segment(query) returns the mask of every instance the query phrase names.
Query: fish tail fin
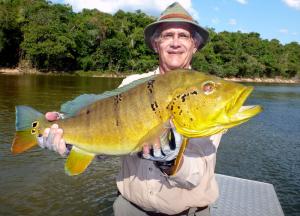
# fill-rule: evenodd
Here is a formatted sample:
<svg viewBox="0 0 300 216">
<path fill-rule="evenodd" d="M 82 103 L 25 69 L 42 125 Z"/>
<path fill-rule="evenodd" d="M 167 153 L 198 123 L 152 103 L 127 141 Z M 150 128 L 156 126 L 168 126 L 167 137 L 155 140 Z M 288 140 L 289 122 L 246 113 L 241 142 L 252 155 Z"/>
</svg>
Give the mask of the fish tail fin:
<svg viewBox="0 0 300 216">
<path fill-rule="evenodd" d="M 11 148 L 12 153 L 15 154 L 21 153 L 31 148 L 37 144 L 37 137 L 39 134 L 39 119 L 43 118 L 43 114 L 28 106 L 16 106 L 16 132 Z"/>
</svg>

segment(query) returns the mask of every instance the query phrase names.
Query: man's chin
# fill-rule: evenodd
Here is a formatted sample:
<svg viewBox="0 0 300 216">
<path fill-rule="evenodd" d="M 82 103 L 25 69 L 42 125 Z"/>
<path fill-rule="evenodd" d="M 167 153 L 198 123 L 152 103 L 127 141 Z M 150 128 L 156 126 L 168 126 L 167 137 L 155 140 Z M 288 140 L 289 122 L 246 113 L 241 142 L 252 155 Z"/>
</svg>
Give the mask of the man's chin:
<svg viewBox="0 0 300 216">
<path fill-rule="evenodd" d="M 184 64 L 171 64 L 173 65 L 169 65 L 168 68 L 171 70 L 175 70 L 181 68 L 185 68 Z"/>
</svg>

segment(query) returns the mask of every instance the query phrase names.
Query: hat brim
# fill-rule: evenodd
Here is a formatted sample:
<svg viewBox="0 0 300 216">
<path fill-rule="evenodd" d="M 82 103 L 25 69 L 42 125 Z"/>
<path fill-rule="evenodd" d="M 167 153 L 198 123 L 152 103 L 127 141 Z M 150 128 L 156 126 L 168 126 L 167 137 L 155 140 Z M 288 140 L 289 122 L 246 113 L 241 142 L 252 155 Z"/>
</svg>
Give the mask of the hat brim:
<svg viewBox="0 0 300 216">
<path fill-rule="evenodd" d="M 154 49 L 151 42 L 151 38 L 155 31 L 158 26 L 163 23 L 186 23 L 191 24 L 191 25 L 195 31 L 199 33 L 203 40 L 197 49 L 199 50 L 203 48 L 208 41 L 209 37 L 209 32 L 205 29 L 194 22 L 186 20 L 183 21 L 182 19 L 178 18 L 172 18 L 174 19 L 162 20 L 158 21 L 148 25 L 145 29 L 144 32 L 144 36 L 145 42 L 150 49 L 154 51 Z"/>
</svg>

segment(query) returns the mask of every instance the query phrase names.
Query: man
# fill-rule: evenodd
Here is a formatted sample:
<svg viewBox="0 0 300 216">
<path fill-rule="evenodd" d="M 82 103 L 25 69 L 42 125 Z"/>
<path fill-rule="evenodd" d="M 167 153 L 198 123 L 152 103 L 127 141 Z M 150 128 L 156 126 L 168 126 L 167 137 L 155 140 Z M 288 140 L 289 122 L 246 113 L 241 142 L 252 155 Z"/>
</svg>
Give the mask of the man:
<svg viewBox="0 0 300 216">
<path fill-rule="evenodd" d="M 177 134 L 175 128 L 159 136 L 154 143 L 145 143 L 143 149 L 142 156 L 139 154 L 123 156 L 121 160 L 121 169 L 117 178 L 117 186 L 119 191 L 119 195 L 113 205 L 115 216 L 160 215 L 209 215 L 209 210 L 208 205 L 214 202 L 218 196 L 218 187 L 214 175 L 216 152 L 221 138 L 221 134 L 214 135 L 206 138 L 197 138 L 190 139 L 188 145 L 177 173 L 170 176 L 169 168 L 171 168 L 181 143 L 181 136 Z M 132 75 L 124 79 L 121 86 L 125 85 L 137 79 L 156 74 L 163 74 L 171 72 L 175 69 L 182 68 L 191 69 L 192 55 L 204 46 L 208 39 L 208 32 L 196 23 L 185 9 L 179 3 L 173 3 L 163 12 L 158 20 L 145 28 L 145 41 L 147 45 L 159 55 L 159 67 L 154 71 L 139 75 Z M 57 125 L 53 125 L 50 130 L 46 128 L 41 146 L 53 149 L 62 155 L 66 154 L 67 150 L 63 137 L 63 131 Z M 175 148 L 160 149 L 161 142 L 168 143 L 175 143 Z M 58 113 L 52 112 L 45 115 L 48 120 L 56 119 L 59 117 Z"/>
</svg>

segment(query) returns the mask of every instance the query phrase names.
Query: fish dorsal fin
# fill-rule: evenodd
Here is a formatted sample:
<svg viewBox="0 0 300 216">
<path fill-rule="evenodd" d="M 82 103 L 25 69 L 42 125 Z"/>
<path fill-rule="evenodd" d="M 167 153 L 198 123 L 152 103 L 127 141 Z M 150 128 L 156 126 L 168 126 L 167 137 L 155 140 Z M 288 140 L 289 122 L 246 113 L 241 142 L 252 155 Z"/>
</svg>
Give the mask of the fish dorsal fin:
<svg viewBox="0 0 300 216">
<path fill-rule="evenodd" d="M 101 94 L 84 94 L 77 97 L 73 100 L 65 103 L 61 105 L 61 109 L 60 112 L 64 113 L 66 118 L 74 116 L 83 108 L 99 100 L 102 100 L 109 97 L 115 96 L 122 93 L 127 91 L 135 87 L 136 86 L 146 82 L 152 79 L 158 75 L 153 75 L 148 77 L 139 79 L 128 84 L 122 87 L 115 89 L 111 91 L 107 91 Z"/>
</svg>

